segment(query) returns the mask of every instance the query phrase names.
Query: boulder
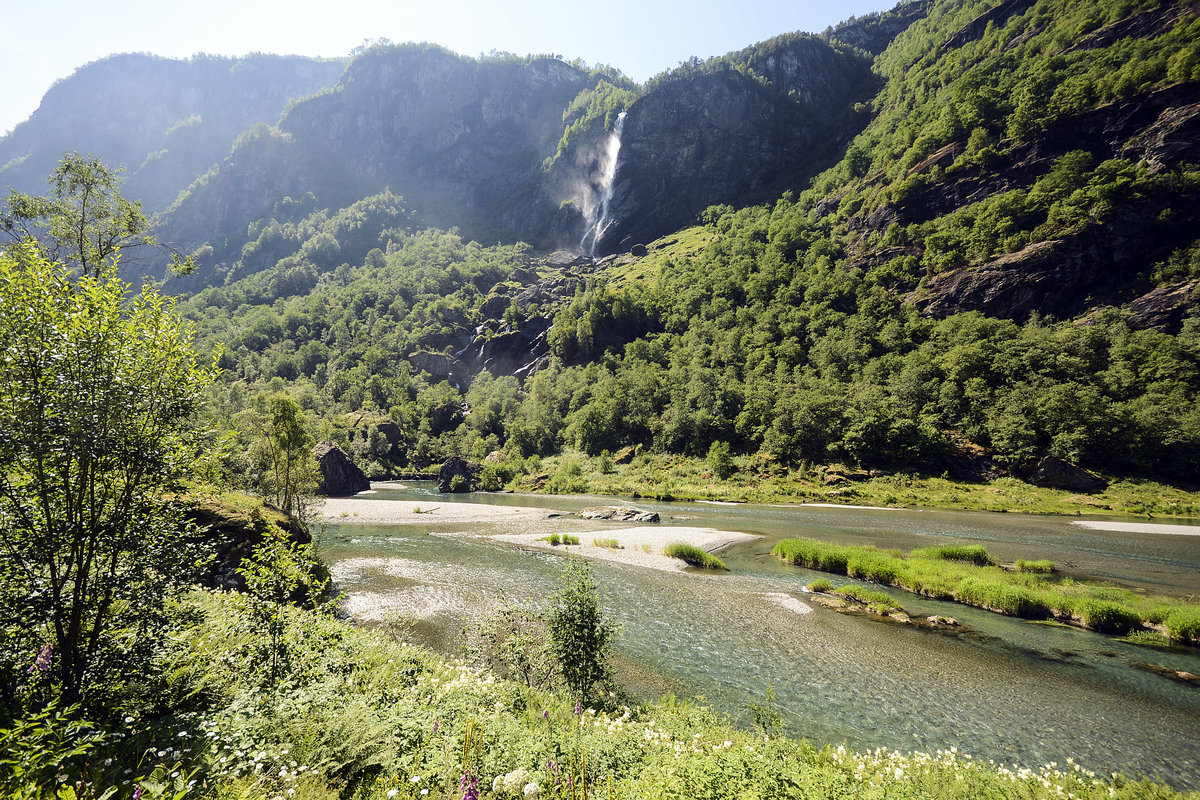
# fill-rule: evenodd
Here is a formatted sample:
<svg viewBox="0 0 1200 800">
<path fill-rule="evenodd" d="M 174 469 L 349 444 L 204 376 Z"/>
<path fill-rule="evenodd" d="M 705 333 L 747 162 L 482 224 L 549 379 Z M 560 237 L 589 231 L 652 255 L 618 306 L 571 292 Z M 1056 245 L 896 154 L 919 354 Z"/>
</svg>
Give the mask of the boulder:
<svg viewBox="0 0 1200 800">
<path fill-rule="evenodd" d="M 329 496 L 344 496 L 351 495 L 370 489 L 370 482 L 363 472 L 355 465 L 340 447 L 330 441 L 324 441 L 317 444 L 313 451 L 318 464 L 319 475 L 317 492 Z"/>
<path fill-rule="evenodd" d="M 1095 475 L 1069 462 L 1054 456 L 1046 456 L 1038 464 L 1028 479 L 1032 485 L 1083 493 L 1094 493 L 1103 491 L 1107 486 L 1107 482 Z"/>
<path fill-rule="evenodd" d="M 602 506 L 600 507 L 592 507 L 583 509 L 580 513 L 581 518 L 588 520 L 604 520 L 628 522 L 655 523 L 660 521 L 660 514 L 631 507 L 615 506 Z"/>
<path fill-rule="evenodd" d="M 458 457 L 452 457 L 445 462 L 438 471 L 438 490 L 443 493 L 456 492 L 469 492 L 474 491 L 481 468 L 479 464 L 467 461 Z"/>
<path fill-rule="evenodd" d="M 291 543 L 305 545 L 313 542 L 310 533 L 303 524 L 274 507 L 264 503 L 248 508 L 246 503 L 233 501 L 223 496 L 198 496 L 184 498 L 184 514 L 198 529 L 190 539 L 213 557 L 199 576 L 200 584 L 208 588 L 246 590 L 245 578 L 238 571 L 244 561 L 263 540 L 264 534 L 274 528 L 283 532 Z"/>
<path fill-rule="evenodd" d="M 623 464 L 630 463 L 632 460 L 635 452 L 635 448 L 631 446 L 627 446 L 617 451 L 613 456 L 613 464 Z"/>
</svg>

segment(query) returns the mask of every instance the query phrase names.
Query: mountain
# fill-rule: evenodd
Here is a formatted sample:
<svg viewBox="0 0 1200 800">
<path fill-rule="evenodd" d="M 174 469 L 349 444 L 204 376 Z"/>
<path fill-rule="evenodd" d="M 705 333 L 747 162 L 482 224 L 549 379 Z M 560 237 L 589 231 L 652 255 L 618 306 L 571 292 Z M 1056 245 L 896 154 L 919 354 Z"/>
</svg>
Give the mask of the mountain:
<svg viewBox="0 0 1200 800">
<path fill-rule="evenodd" d="M 379 472 L 502 449 L 514 463 L 571 448 L 593 455 L 635 445 L 699 457 L 718 444 L 784 470 L 831 462 L 966 476 L 1028 475 L 1047 454 L 1113 475 L 1195 476 L 1200 462 L 1200 4 L 1151 0 L 919 0 L 812 35 L 790 33 L 731 54 L 687 63 L 640 86 L 612 70 L 547 58 L 466 58 L 429 45 L 378 46 L 357 54 L 337 80 L 240 134 L 161 215 L 167 238 L 198 250 L 197 274 L 169 285 L 192 295 L 180 307 L 197 323 L 204 346 L 223 346 L 221 418 L 232 418 L 256 392 L 285 389 L 332 426 L 350 453 Z"/>
<path fill-rule="evenodd" d="M 80 68 L 73 75 L 54 84 L 32 116 L 0 141 L 0 185 L 37 195 L 45 190 L 45 180 L 65 151 L 97 154 L 109 165 L 127 170 L 126 195 L 141 201 L 148 212 L 163 210 L 204 171 L 228 154 L 236 136 L 256 123 L 275 123 L 290 101 L 316 92 L 336 82 L 344 67 L 344 61 L 261 55 L 238 58 L 199 56 L 186 60 L 172 60 L 141 54 L 112 56 Z"/>
</svg>

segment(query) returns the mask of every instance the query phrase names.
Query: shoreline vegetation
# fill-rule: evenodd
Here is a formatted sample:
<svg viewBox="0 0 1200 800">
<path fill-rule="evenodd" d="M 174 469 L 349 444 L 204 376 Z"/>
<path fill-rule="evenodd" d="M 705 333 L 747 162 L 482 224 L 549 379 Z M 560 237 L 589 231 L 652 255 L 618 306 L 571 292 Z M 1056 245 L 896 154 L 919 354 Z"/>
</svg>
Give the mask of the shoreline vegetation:
<svg viewBox="0 0 1200 800">
<path fill-rule="evenodd" d="M 1107 634 L 1159 634 L 1166 641 L 1195 646 L 1200 645 L 1200 604 L 1164 596 L 1146 595 L 1108 583 L 1078 580 L 1055 573 L 1053 563 L 1043 560 L 1018 560 L 1010 567 L 1003 567 L 979 544 L 923 548 L 904 554 L 898 550 L 880 550 L 871 546 L 839 545 L 814 540 L 793 538 L 780 541 L 771 552 L 776 558 L 796 566 L 897 588 L 932 599 L 947 600 L 1001 614 L 1035 620 L 1050 620 Z"/>
<path fill-rule="evenodd" d="M 769 693 L 763 704 L 751 704 L 751 723 L 740 727 L 696 702 L 668 695 L 654 703 L 632 704 L 615 695 L 593 705 L 579 702 L 563 690 L 533 687 L 410 644 L 386 624 L 367 629 L 303 609 L 283 608 L 279 640 L 282 673 L 272 682 L 263 674 L 261 625 L 244 597 L 232 592 L 195 591 L 168 609 L 174 627 L 154 658 L 154 674 L 144 676 L 158 694 L 131 699 L 109 723 L 78 723 L 86 734 L 71 755 L 56 752 L 45 728 L 0 731 L 0 742 L 43 746 L 47 756 L 62 756 L 56 769 L 27 772 L 31 797 L 43 796 L 32 782 L 65 768 L 74 797 L 204 797 L 308 800 L 426 798 L 680 798 L 787 797 L 807 800 L 832 796 L 917 800 L 933 796 L 977 800 L 1073 797 L 1083 800 L 1197 798 L 1150 779 L 1096 773 L 1072 761 L 1039 767 L 978 761 L 954 748 L 930 753 L 854 749 L 784 736 Z M 49 722 L 66 725 L 65 713 Z"/>
<path fill-rule="evenodd" d="M 725 478 L 716 477 L 705 458 L 653 453 L 639 449 L 635 452 L 590 457 L 575 450 L 538 460 L 536 465 L 517 460 L 498 469 L 512 478 L 491 488 L 550 494 L 588 494 L 668 501 L 706 501 L 745 503 L 814 503 L 885 508 L 923 508 L 1073 516 L 1086 515 L 1136 516 L 1193 520 L 1200 519 L 1200 492 L 1149 480 L 1113 479 L 1104 491 L 1088 494 L 1036 486 L 1012 477 L 1001 477 L 989 482 L 971 482 L 940 476 L 898 472 L 870 477 L 861 471 L 837 465 L 802 465 L 791 469 L 764 454 L 732 458 L 733 471 Z"/>
</svg>

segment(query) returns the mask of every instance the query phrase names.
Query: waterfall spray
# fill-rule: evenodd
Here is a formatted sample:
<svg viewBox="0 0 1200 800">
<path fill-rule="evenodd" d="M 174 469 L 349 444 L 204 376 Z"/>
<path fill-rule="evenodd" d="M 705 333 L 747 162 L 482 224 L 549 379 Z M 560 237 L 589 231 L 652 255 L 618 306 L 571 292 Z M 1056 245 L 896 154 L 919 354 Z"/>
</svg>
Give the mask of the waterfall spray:
<svg viewBox="0 0 1200 800">
<path fill-rule="evenodd" d="M 580 250 L 588 253 L 590 257 L 595 258 L 596 246 L 608 223 L 608 211 L 613 192 L 613 188 L 618 158 L 621 147 L 621 139 L 626 115 L 626 111 L 621 111 L 618 115 L 606 143 L 601 165 L 600 200 L 598 206 L 599 214 L 594 224 L 590 225 L 580 242 Z M 592 212 L 588 216 L 589 220 L 597 208 L 593 207 Z M 591 238 L 590 248 L 586 245 Z"/>
</svg>

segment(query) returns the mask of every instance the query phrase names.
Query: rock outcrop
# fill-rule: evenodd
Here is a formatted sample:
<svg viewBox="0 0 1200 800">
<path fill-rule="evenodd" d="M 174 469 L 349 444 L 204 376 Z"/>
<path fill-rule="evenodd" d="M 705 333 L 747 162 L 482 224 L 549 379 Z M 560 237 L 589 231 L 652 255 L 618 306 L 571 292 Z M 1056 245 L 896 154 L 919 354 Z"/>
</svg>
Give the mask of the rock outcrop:
<svg viewBox="0 0 1200 800">
<path fill-rule="evenodd" d="M 457 457 L 452 457 L 443 463 L 438 473 L 438 491 L 443 493 L 458 492 L 462 493 L 474 491 L 478 482 L 478 477 L 481 471 L 481 465 Z"/>
<path fill-rule="evenodd" d="M 318 462 L 319 477 L 317 492 L 329 496 L 343 496 L 352 495 L 370 488 L 370 481 L 342 449 L 332 442 L 325 441 L 316 445 L 313 452 Z"/>
<path fill-rule="evenodd" d="M 580 513 L 581 518 L 587 520 L 598 520 L 645 523 L 656 523 L 660 521 L 660 517 L 658 513 L 630 507 L 620 506 L 602 506 L 585 508 Z"/>
<path fill-rule="evenodd" d="M 300 522 L 271 506 L 248 497 L 243 498 L 244 502 L 235 502 L 223 496 L 184 499 L 184 514 L 199 530 L 194 540 L 213 557 L 200 576 L 200 582 L 204 587 L 243 590 L 246 582 L 237 570 L 263 539 L 264 534 L 274 528 L 281 530 L 294 544 L 310 544 L 312 540 L 309 531 Z"/>
<path fill-rule="evenodd" d="M 1034 485 L 1043 487 L 1083 493 L 1097 493 L 1107 488 L 1107 482 L 1095 475 L 1069 462 L 1054 456 L 1046 456 L 1037 465 L 1027 480 Z"/>
</svg>

